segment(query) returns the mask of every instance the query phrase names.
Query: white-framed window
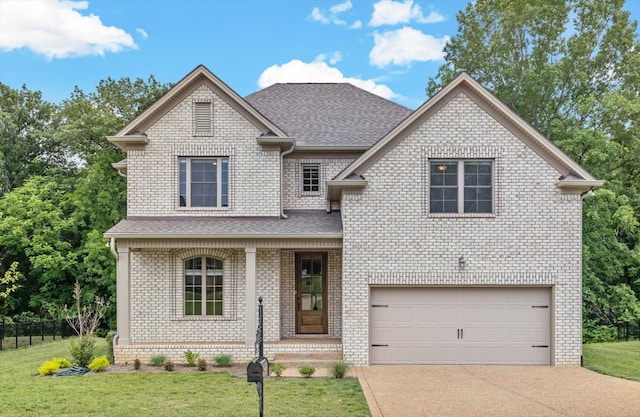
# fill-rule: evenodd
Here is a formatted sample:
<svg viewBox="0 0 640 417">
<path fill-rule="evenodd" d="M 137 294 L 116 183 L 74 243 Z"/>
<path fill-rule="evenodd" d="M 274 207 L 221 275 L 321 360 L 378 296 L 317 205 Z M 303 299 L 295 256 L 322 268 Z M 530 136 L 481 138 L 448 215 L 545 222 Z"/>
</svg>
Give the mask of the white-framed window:
<svg viewBox="0 0 640 417">
<path fill-rule="evenodd" d="M 316 163 L 303 163 L 302 166 L 302 190 L 303 194 L 314 193 L 320 193 L 320 165 Z"/>
<path fill-rule="evenodd" d="M 179 207 L 228 207 L 229 203 L 229 157 L 179 157 Z"/>
<path fill-rule="evenodd" d="M 184 261 L 184 316 L 223 316 L 223 288 L 224 282 L 223 261 L 213 257 L 203 256 L 188 259 Z"/>
<path fill-rule="evenodd" d="M 194 135 L 199 136 L 210 136 L 213 134 L 212 130 L 213 124 L 212 103 L 209 101 L 196 101 L 193 105 Z"/>
<path fill-rule="evenodd" d="M 470 214 L 479 213 L 493 213 L 494 207 L 494 195 L 493 191 L 494 177 L 493 160 L 429 160 L 429 212 L 433 214 L 444 213 Z"/>
</svg>

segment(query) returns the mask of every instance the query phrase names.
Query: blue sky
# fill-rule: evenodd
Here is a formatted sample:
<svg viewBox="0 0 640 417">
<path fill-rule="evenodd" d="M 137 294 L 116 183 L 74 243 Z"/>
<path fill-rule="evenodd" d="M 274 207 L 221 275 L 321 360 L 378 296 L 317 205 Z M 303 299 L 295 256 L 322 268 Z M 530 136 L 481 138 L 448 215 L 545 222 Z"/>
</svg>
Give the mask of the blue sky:
<svg viewBox="0 0 640 417">
<path fill-rule="evenodd" d="M 0 0 L 0 81 L 14 88 L 26 84 L 29 89 L 42 91 L 44 99 L 57 103 L 68 97 L 76 84 L 86 92 L 92 91 L 101 79 L 126 77 L 146 79 L 152 73 L 160 82 L 177 82 L 200 63 L 206 66 L 243 97 L 274 82 L 349 82 L 414 109 L 424 101 L 427 81 L 442 63 L 442 47 L 457 30 L 456 13 L 467 5 L 467 0 L 186 0 Z M 635 19 L 640 18 L 640 0 L 627 0 L 626 7 Z"/>
</svg>

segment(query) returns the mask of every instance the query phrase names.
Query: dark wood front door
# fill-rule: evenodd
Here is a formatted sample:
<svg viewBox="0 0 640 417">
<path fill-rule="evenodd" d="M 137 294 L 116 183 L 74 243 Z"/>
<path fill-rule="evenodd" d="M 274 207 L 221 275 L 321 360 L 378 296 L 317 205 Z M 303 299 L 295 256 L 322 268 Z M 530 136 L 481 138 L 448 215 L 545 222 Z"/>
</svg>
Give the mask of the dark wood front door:
<svg viewBox="0 0 640 417">
<path fill-rule="evenodd" d="M 328 332 L 327 319 L 327 282 L 326 261 L 327 257 L 326 253 L 306 253 L 302 252 L 296 254 L 296 333 L 303 334 L 325 334 Z"/>
</svg>

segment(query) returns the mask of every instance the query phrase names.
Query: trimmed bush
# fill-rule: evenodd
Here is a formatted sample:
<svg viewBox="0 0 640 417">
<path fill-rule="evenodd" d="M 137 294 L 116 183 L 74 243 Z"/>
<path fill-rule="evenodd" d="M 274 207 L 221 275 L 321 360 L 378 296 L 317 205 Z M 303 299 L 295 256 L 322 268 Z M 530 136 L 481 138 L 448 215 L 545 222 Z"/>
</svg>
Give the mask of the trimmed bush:
<svg viewBox="0 0 640 417">
<path fill-rule="evenodd" d="M 273 374 L 274 374 L 278 377 L 280 377 L 285 369 L 285 365 L 279 362 L 275 362 L 272 367 L 271 365 L 271 370 Z"/>
<path fill-rule="evenodd" d="M 164 369 L 167 371 L 174 371 L 175 367 L 174 363 L 170 360 L 166 360 L 164 363 Z"/>
<path fill-rule="evenodd" d="M 137 357 L 134 361 L 134 370 L 140 370 L 141 366 L 141 362 L 139 358 L 138 360 Z"/>
<path fill-rule="evenodd" d="M 41 375 L 45 376 L 47 375 L 51 375 L 55 373 L 60 369 L 59 363 L 57 360 L 53 360 L 43 363 L 38 369 L 38 374 Z"/>
<path fill-rule="evenodd" d="M 315 372 L 316 368 L 312 366 L 306 365 L 305 365 L 298 368 L 299 373 L 304 377 L 307 378 L 311 377 Z"/>
<path fill-rule="evenodd" d="M 199 371 L 206 371 L 208 366 L 207 362 L 205 358 L 198 358 L 197 362 L 197 366 Z"/>
<path fill-rule="evenodd" d="M 153 366 L 163 366 L 163 365 L 167 359 L 166 355 L 162 354 L 156 354 L 158 355 L 154 355 L 151 357 L 150 364 Z"/>
<path fill-rule="evenodd" d="M 92 371 L 97 372 L 101 372 L 108 368 L 110 364 L 110 363 L 107 357 L 103 355 L 103 356 L 98 357 L 91 361 L 88 366 Z"/>
<path fill-rule="evenodd" d="M 77 339 L 70 339 L 70 346 L 71 354 L 74 360 L 75 364 L 81 367 L 86 368 L 93 359 L 95 350 L 95 341 L 94 336 L 90 335 L 85 335 L 87 336 L 82 336 Z"/>
<path fill-rule="evenodd" d="M 55 358 L 51 360 L 54 361 L 58 363 L 60 369 L 61 368 L 69 368 L 71 365 L 70 361 L 68 359 L 64 358 Z"/>
<path fill-rule="evenodd" d="M 222 354 L 215 357 L 214 360 L 217 366 L 222 367 L 226 367 L 231 366 L 232 362 L 232 356 L 228 354 Z"/>
<path fill-rule="evenodd" d="M 337 379 L 341 379 L 345 376 L 347 372 L 350 367 L 350 365 L 344 362 L 341 361 L 339 362 L 332 363 L 329 367 L 328 372 L 329 370 L 330 375 Z"/>
</svg>

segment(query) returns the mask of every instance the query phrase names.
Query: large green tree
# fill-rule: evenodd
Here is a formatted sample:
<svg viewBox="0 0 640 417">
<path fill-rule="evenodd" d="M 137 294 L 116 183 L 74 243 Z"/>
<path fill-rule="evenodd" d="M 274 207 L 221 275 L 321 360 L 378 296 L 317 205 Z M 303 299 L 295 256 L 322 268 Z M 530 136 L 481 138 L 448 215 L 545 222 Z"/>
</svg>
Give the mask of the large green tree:
<svg viewBox="0 0 640 417">
<path fill-rule="evenodd" d="M 0 82 L 0 195 L 20 185 L 28 178 L 33 175 L 43 175 L 47 169 L 54 167 L 68 167 L 73 166 L 64 148 L 53 136 L 56 126 L 56 118 L 57 106 L 43 100 L 40 91 L 29 91 L 25 85 L 18 91 Z"/>
<path fill-rule="evenodd" d="M 43 102 L 39 92 L 32 92 L 24 88 L 20 91 L 5 88 L 0 103 L 3 126 L 2 147 L 23 146 L 37 156 L 31 166 L 26 152 L 19 149 L 7 151 L 5 161 L 16 163 L 15 176 L 3 176 L 2 172 L 9 171 L 14 175 L 14 168 L 0 164 L 0 181 L 6 181 L 5 193 L 0 192 L 0 261 L 7 265 L 16 262 L 25 278 L 22 286 L 12 294 L 12 305 L 5 305 L 13 314 L 29 309 L 33 311 L 53 310 L 71 302 L 74 283 L 79 282 L 83 289 L 83 296 L 90 300 L 97 295 L 112 300 L 106 319 L 110 325 L 115 325 L 115 263 L 102 234 L 126 215 L 126 180 L 110 165 L 125 158 L 125 154 L 106 140 L 105 136 L 114 134 L 167 91 L 169 85 L 158 83 L 152 75 L 148 80 L 123 78 L 119 80 L 108 79 L 101 81 L 94 91 L 87 93 L 77 88 L 59 107 Z"/>
<path fill-rule="evenodd" d="M 596 176 L 607 181 L 594 198 L 584 200 L 584 295 L 585 339 L 596 339 L 618 325 L 640 321 L 640 122 L 640 47 L 636 24 L 624 8 L 624 0 L 477 0 L 458 13 L 458 33 L 445 48 L 445 64 L 441 66 L 436 77 L 429 79 L 427 91 L 431 95 L 461 72 L 467 72 L 488 88 L 505 103 Z"/>
</svg>

